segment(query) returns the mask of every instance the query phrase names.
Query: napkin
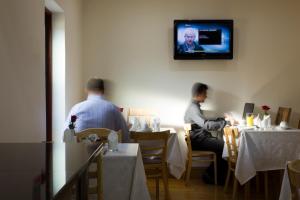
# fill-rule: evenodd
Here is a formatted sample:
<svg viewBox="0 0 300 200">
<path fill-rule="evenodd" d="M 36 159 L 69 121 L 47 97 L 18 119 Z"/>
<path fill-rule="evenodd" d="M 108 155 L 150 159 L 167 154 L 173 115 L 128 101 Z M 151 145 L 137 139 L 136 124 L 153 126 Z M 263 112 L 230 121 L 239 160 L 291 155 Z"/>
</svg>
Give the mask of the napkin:
<svg viewBox="0 0 300 200">
<path fill-rule="evenodd" d="M 156 118 L 153 118 L 152 123 L 152 128 L 154 132 L 159 132 L 160 130 L 160 119 L 158 117 L 154 117 Z"/>
<path fill-rule="evenodd" d="M 254 125 L 258 127 L 261 127 L 261 121 L 259 113 L 254 119 Z"/>
<path fill-rule="evenodd" d="M 141 125 L 139 119 L 136 117 L 132 117 L 130 121 L 130 122 L 132 125 L 130 129 L 130 131 L 137 131 L 141 129 Z"/>
<path fill-rule="evenodd" d="M 271 119 L 270 115 L 264 115 L 263 120 L 261 122 L 261 127 L 263 128 L 267 128 L 271 127 Z"/>
<path fill-rule="evenodd" d="M 141 119 L 140 122 L 140 126 L 141 124 L 140 129 L 139 131 L 144 132 L 151 132 L 152 130 L 149 126 L 146 120 L 147 119 Z"/>
</svg>

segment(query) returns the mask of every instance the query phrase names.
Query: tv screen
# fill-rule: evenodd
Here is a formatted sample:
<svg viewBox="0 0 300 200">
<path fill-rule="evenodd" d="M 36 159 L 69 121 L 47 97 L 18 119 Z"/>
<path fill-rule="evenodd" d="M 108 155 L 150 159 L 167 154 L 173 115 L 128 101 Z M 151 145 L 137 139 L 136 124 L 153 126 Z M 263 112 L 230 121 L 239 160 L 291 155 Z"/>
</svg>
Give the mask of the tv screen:
<svg viewBox="0 0 300 200">
<path fill-rule="evenodd" d="M 174 20 L 174 59 L 182 60 L 187 59 L 233 59 L 233 20 Z"/>
</svg>

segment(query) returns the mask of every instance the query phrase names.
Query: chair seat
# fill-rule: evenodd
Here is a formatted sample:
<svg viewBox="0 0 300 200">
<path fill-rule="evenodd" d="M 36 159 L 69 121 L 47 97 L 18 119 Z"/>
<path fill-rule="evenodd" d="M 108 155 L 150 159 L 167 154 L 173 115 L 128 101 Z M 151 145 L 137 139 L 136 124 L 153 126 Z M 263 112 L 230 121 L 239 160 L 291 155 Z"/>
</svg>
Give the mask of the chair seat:
<svg viewBox="0 0 300 200">
<path fill-rule="evenodd" d="M 209 156 L 213 156 L 216 154 L 214 152 L 210 151 L 197 151 L 199 150 L 195 151 L 193 149 L 192 153 L 192 157 L 196 157 Z"/>
<path fill-rule="evenodd" d="M 162 161 L 160 157 L 155 157 L 151 158 L 147 157 L 148 158 L 143 158 L 143 163 L 146 164 L 160 164 L 161 166 Z"/>
</svg>

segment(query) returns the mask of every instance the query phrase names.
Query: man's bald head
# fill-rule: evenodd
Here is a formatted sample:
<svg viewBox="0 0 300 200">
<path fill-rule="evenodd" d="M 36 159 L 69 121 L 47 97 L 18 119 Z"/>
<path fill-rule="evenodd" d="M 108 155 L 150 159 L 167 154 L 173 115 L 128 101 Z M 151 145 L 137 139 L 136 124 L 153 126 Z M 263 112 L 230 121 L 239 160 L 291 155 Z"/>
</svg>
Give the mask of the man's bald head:
<svg viewBox="0 0 300 200">
<path fill-rule="evenodd" d="M 86 88 L 88 92 L 101 93 L 103 94 L 104 92 L 104 81 L 102 79 L 96 78 L 91 78 L 87 83 Z"/>
</svg>

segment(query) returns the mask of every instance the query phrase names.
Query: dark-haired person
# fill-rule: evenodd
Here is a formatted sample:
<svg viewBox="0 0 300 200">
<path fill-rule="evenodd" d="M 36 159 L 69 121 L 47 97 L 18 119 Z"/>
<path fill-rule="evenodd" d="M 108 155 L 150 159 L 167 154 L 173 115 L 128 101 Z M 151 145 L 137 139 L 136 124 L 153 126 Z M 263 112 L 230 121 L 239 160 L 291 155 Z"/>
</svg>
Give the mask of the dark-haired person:
<svg viewBox="0 0 300 200">
<path fill-rule="evenodd" d="M 106 128 L 117 131 L 122 129 L 122 138 L 124 142 L 129 141 L 129 133 L 127 125 L 124 118 L 121 113 L 118 107 L 113 104 L 105 99 L 103 95 L 104 95 L 104 83 L 102 79 L 92 78 L 87 83 L 86 89 L 88 96 L 86 100 L 75 105 L 71 110 L 67 118 L 66 123 L 66 129 L 70 122 L 72 114 L 77 116 L 75 127 L 75 131 L 78 132 L 85 129 L 90 128 Z"/>
<path fill-rule="evenodd" d="M 218 184 L 224 184 L 226 176 L 227 170 L 227 162 L 222 159 L 222 154 L 224 143 L 224 141 L 215 137 L 213 137 L 210 131 L 218 131 L 223 129 L 227 123 L 224 118 L 209 119 L 204 115 L 202 110 L 200 104 L 205 102 L 207 95 L 208 85 L 200 83 L 195 83 L 192 88 L 192 100 L 185 113 L 184 119 L 185 123 L 191 123 L 192 129 L 190 135 L 192 147 L 193 150 L 201 150 L 212 151 L 216 153 L 217 157 L 217 172 Z M 203 175 L 203 180 L 207 183 L 214 184 L 214 169 L 212 164 Z"/>
</svg>

